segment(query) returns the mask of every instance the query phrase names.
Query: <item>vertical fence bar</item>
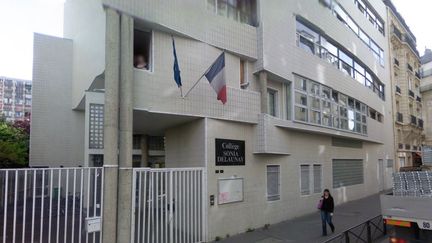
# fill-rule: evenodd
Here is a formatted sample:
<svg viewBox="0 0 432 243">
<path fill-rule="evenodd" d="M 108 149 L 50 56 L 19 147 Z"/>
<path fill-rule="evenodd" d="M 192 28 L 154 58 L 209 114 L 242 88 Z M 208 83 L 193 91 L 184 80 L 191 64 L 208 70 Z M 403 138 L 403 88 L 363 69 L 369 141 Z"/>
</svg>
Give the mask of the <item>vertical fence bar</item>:
<svg viewBox="0 0 432 243">
<path fill-rule="evenodd" d="M 94 183 L 93 188 L 94 192 L 93 205 L 93 217 L 96 217 L 97 209 L 97 176 L 98 178 L 97 168 L 95 168 L 93 169 Z M 96 232 L 93 232 L 93 243 L 95 243 L 96 239 Z"/>
<path fill-rule="evenodd" d="M 86 211 L 86 219 L 89 218 L 90 208 L 89 210 L 90 204 L 90 184 L 91 168 L 88 168 L 87 171 L 87 190 L 86 195 L 87 201 L 86 206 L 87 204 Z M 86 243 L 88 243 L 89 238 L 89 234 L 86 230 L 85 235 L 86 233 Z"/>
<path fill-rule="evenodd" d="M 26 242 L 25 241 L 25 235 L 26 217 L 26 212 L 27 190 L 27 170 L 24 170 L 24 187 L 23 204 L 23 213 L 22 230 L 22 243 Z"/>
<path fill-rule="evenodd" d="M 168 172 L 166 171 L 162 174 L 164 174 L 164 212 L 165 217 L 164 218 L 165 220 L 163 225 L 164 229 L 164 242 L 168 242 L 168 221 Z"/>
<path fill-rule="evenodd" d="M 4 201 L 4 217 L 3 234 L 3 243 L 6 243 L 6 238 L 7 232 L 6 234 L 7 227 L 7 223 L 6 225 L 7 219 L 7 207 L 8 189 L 8 180 L 9 182 L 8 174 L 8 170 L 6 170 L 5 173 L 5 184 Z"/>
<path fill-rule="evenodd" d="M 150 228 L 151 230 L 150 225 L 152 221 L 154 213 L 153 212 L 151 209 L 153 205 L 153 173 L 149 172 L 149 185 L 150 183 L 149 190 L 149 201 L 147 202 L 148 214 L 147 227 L 147 242 L 150 242 L 150 239 L 153 239 L 149 236 L 151 235 Z"/>
<path fill-rule="evenodd" d="M 178 243 L 178 213 L 179 209 L 178 204 L 178 187 L 177 189 L 178 182 L 177 184 L 178 176 L 178 172 L 176 171 L 173 172 L 174 182 L 173 184 L 174 188 L 174 198 L 173 203 L 175 207 L 174 208 L 174 224 L 175 228 L 174 235 L 174 243 Z"/>
<path fill-rule="evenodd" d="M 66 169 L 66 186 L 65 199 L 66 197 L 65 204 L 65 209 L 64 218 L 65 216 L 64 225 L 64 243 L 68 242 L 67 241 L 67 230 L 68 212 L 68 201 L 69 187 L 69 169 Z"/>
<path fill-rule="evenodd" d="M 156 182 L 155 180 L 156 186 L 156 192 L 155 190 L 156 197 L 155 195 L 154 199 L 156 203 L 156 208 L 155 206 L 156 214 L 156 242 L 159 242 L 159 184 L 160 186 L 159 179 L 159 174 L 160 173 L 156 172 Z"/>
<path fill-rule="evenodd" d="M 135 207 L 136 194 L 137 195 L 136 187 L 137 179 L 136 173 L 133 169 L 132 174 L 132 189 L 131 212 L 131 234 L 130 239 L 131 237 L 131 243 L 134 243 L 135 241 L 135 219 L 137 219 L 136 214 L 137 211 Z M 139 214 L 138 216 L 138 229 L 139 227 Z M 139 213 L 139 202 L 138 204 L 138 215 Z M 138 233 L 139 236 L 139 230 L 137 233 Z M 141 193 L 139 192 L 137 193 L 139 194 Z M 137 199 L 140 200 L 140 198 Z M 139 242 L 139 241 L 140 240 L 136 241 Z"/>
<path fill-rule="evenodd" d="M 146 211 L 147 189 L 146 191 L 147 185 L 147 174 L 145 170 L 144 172 L 140 172 L 140 177 L 142 177 L 144 173 L 143 191 L 144 190 L 143 195 L 142 208 L 143 216 L 142 230 L 141 228 L 142 235 L 142 239 L 145 240 L 145 226 L 147 221 L 146 220 Z"/>
<path fill-rule="evenodd" d="M 191 209 L 190 204 L 191 206 L 191 200 L 189 200 L 191 197 L 191 190 L 190 171 L 186 171 L 186 188 L 187 192 L 186 197 L 187 198 L 186 203 L 186 213 L 187 225 L 186 223 L 187 228 L 186 233 L 187 231 L 187 242 L 191 242 Z"/>
<path fill-rule="evenodd" d="M 186 194 L 186 182 L 185 184 L 186 171 L 182 171 L 182 187 L 181 185 L 182 193 L 182 223 L 183 221 L 182 228 L 182 236 L 183 242 L 186 242 L 186 212 L 185 214 L 186 208 L 185 200 Z"/>
<path fill-rule="evenodd" d="M 33 170 L 33 188 L 32 205 L 32 214 L 31 231 L 31 243 L 35 242 L 34 241 L 34 233 L 35 227 L 34 229 L 35 213 L 35 206 L 36 188 L 37 187 L 36 182 L 37 170 Z"/>
<path fill-rule="evenodd" d="M 48 210 L 49 217 L 48 234 L 48 243 L 52 242 L 51 241 L 51 231 L 52 213 L 52 201 L 53 197 L 52 193 L 53 185 L 53 169 L 50 169 L 50 179 L 49 196 L 49 201 L 50 199 L 49 206 L 49 212 Z"/>
<path fill-rule="evenodd" d="M 134 206 L 132 209 L 134 213 L 133 215 L 134 219 L 137 218 L 137 229 L 142 229 L 141 228 L 141 181 L 142 177 L 141 173 L 137 171 L 133 171 L 133 188 L 132 192 L 134 196 L 132 201 L 134 201 L 137 194 L 136 189 L 136 183 L 138 183 L 138 210 L 135 210 Z M 141 231 L 139 230 L 135 233 L 132 233 L 131 236 L 134 237 L 136 233 L 137 234 L 137 237 L 136 238 L 138 243 L 140 243 L 140 237 Z M 136 212 L 138 212 L 138 216 L 136 218 Z M 134 229 L 134 227 L 131 228 Z"/>
<path fill-rule="evenodd" d="M 13 234 L 12 238 L 12 242 L 15 243 L 16 231 L 16 223 L 17 205 L 17 201 L 18 179 L 18 170 L 16 170 L 15 173 L 15 183 L 14 188 L 15 186 L 14 193 L 14 205 L 13 222 L 13 230 L 12 234 Z"/>
<path fill-rule="evenodd" d="M 197 212 L 199 216 L 198 217 L 197 227 L 198 235 L 198 240 L 199 242 L 203 241 L 202 234 L 202 230 L 201 232 L 202 226 L 202 218 L 203 216 L 201 211 L 202 203 L 202 196 L 201 185 L 201 181 L 202 175 L 201 170 L 198 170 L 197 184 L 198 186 L 197 190 L 198 190 L 197 200 L 198 200 Z"/>
<path fill-rule="evenodd" d="M 80 203 L 79 218 L 79 231 L 78 235 L 79 239 L 79 243 L 81 243 L 82 239 L 82 225 L 83 207 L 83 190 L 84 174 L 84 170 L 85 169 L 81 168 L 80 185 L 80 198 L 79 205 Z"/>
<path fill-rule="evenodd" d="M 173 222 L 174 224 L 173 215 L 173 202 L 174 204 L 173 195 L 173 170 L 169 171 L 169 201 L 169 225 L 169 243 L 173 243 Z"/>
<path fill-rule="evenodd" d="M 41 195 L 41 206 L 40 223 L 40 242 L 43 242 L 43 220 L 44 208 L 45 190 L 45 171 L 43 168 L 42 172 L 42 176 Z"/>
<path fill-rule="evenodd" d="M 61 211 L 60 213 L 61 204 L 60 206 L 61 196 L 61 181 L 62 171 L 60 168 L 58 171 L 58 180 L 57 197 L 57 218 L 56 239 L 56 243 L 59 242 L 59 237 L 60 215 Z"/>
<path fill-rule="evenodd" d="M 100 216 L 102 219 L 103 221 L 103 203 L 104 205 L 103 198 L 103 193 L 104 189 L 103 191 L 104 183 L 104 172 L 103 168 L 100 168 L 101 176 L 101 183 L 100 200 L 100 206 L 101 204 L 100 211 Z M 102 239 L 103 226 L 102 228 L 103 224 L 101 224 L 101 231 L 99 241 L 100 243 Z"/>
<path fill-rule="evenodd" d="M 75 213 L 76 201 L 75 203 L 76 195 L 76 168 L 74 168 L 73 171 L 73 186 L 72 199 L 73 197 L 72 206 L 72 218 L 71 235 L 71 242 L 74 242 L 75 228 Z"/>
<path fill-rule="evenodd" d="M 197 187 L 196 182 L 196 170 L 194 170 L 193 173 L 193 209 L 193 241 L 196 242 L 198 240 L 196 236 L 197 236 L 197 216 L 198 216 L 196 212 L 197 206 L 196 197 L 197 199 L 196 191 Z"/>
</svg>

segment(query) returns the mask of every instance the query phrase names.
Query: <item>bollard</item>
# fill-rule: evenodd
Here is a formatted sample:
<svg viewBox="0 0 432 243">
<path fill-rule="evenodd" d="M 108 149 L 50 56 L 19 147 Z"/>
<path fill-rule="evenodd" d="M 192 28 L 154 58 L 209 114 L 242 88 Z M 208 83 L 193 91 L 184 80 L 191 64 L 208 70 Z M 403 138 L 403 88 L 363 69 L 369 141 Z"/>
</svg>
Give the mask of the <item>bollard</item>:
<svg viewBox="0 0 432 243">
<path fill-rule="evenodd" d="M 371 232 L 370 221 L 368 221 L 366 222 L 367 232 L 367 241 L 368 243 L 372 243 L 372 237 Z"/>
<path fill-rule="evenodd" d="M 350 242 L 349 235 L 349 231 L 345 231 L 347 232 L 344 232 L 345 236 L 345 243 L 349 243 Z"/>
</svg>

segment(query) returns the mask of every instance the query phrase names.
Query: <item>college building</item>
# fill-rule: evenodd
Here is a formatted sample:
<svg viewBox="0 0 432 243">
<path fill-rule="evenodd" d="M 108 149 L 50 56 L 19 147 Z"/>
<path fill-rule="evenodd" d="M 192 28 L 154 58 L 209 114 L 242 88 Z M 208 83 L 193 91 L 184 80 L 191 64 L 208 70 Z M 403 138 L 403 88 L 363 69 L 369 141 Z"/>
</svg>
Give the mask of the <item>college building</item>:
<svg viewBox="0 0 432 243">
<path fill-rule="evenodd" d="M 231 235 L 314 212 L 323 189 L 329 188 L 337 204 L 368 196 L 390 187 L 396 159 L 394 133 L 405 128 L 394 128 L 393 112 L 395 87 L 391 77 L 396 69 L 393 59 L 398 58 L 402 66 L 399 75 L 409 75 L 416 83 L 415 71 L 405 70 L 409 65 L 417 71 L 418 56 L 407 52 L 409 45 L 396 57 L 389 40 L 394 38 L 395 30 L 387 17 L 388 7 L 381 1 L 353 0 L 283 0 L 263 1 L 193 0 L 171 1 L 145 0 L 67 0 L 64 12 L 64 38 L 59 38 L 38 34 L 34 35 L 33 111 L 31 123 L 30 166 L 104 166 L 106 183 L 116 184 L 117 173 L 121 185 L 132 167 L 170 168 L 203 167 L 206 175 L 204 187 L 207 240 L 220 236 Z M 221 54 L 225 54 L 225 67 L 227 102 L 223 105 L 205 77 L 194 87 L 195 83 Z M 183 86 L 181 92 L 173 78 L 173 38 L 175 43 Z M 116 197 L 105 184 L 104 198 Z M 413 104 L 413 110 L 417 111 L 417 100 L 405 100 Z M 408 95 L 409 87 L 400 85 L 403 93 Z M 410 54 L 409 63 L 400 57 Z M 419 144 L 412 142 L 409 152 Z M 411 118 L 403 116 L 408 125 Z M 104 222 L 104 230 L 111 229 Z"/>
</svg>

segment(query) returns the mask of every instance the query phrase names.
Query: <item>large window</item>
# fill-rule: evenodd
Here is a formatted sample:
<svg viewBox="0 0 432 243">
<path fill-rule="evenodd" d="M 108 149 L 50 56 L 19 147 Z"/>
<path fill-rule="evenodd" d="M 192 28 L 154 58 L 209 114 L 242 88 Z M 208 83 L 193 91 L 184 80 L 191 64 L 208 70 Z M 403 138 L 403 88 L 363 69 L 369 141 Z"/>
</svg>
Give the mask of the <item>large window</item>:
<svg viewBox="0 0 432 243">
<path fill-rule="evenodd" d="M 360 184 L 364 184 L 364 175 L 363 160 L 359 159 L 333 159 L 332 163 L 333 179 L 333 188 L 337 188 L 354 185 Z"/>
<path fill-rule="evenodd" d="M 267 199 L 268 201 L 272 201 L 279 200 L 280 198 L 280 166 L 278 165 L 268 165 L 267 168 Z"/>
<path fill-rule="evenodd" d="M 301 195 L 309 195 L 310 193 L 310 165 L 301 165 L 300 168 L 300 189 Z"/>
<path fill-rule="evenodd" d="M 242 23 L 245 23 L 253 26 L 257 26 L 257 14 L 256 1 L 254 0 L 207 0 L 207 10 L 214 13 Z"/>
<path fill-rule="evenodd" d="M 137 30 L 137 28 L 134 32 L 134 67 L 138 69 L 148 70 L 152 70 L 152 33 L 147 31 Z"/>
<path fill-rule="evenodd" d="M 344 130 L 366 135 L 367 133 L 367 113 L 368 109 L 366 105 L 337 91 L 313 81 L 300 76 L 295 76 L 294 104 L 295 108 L 294 120 L 298 121 Z"/>
<path fill-rule="evenodd" d="M 369 48 L 372 52 L 377 61 L 384 67 L 384 51 L 360 28 L 347 13 L 337 2 L 332 0 L 327 0 L 332 2 L 331 4 L 325 3 L 323 4 L 330 9 L 337 18 L 339 20 L 356 34 Z M 374 14 L 371 11 L 370 16 L 373 16 L 374 21 L 377 20 Z M 383 25 L 381 22 L 380 24 L 381 28 Z"/>
<path fill-rule="evenodd" d="M 364 0 L 354 0 L 354 2 L 357 6 L 360 11 L 374 26 L 380 33 L 384 35 L 384 22 L 375 15 L 377 14 L 374 14 L 374 10 L 366 4 Z"/>
<path fill-rule="evenodd" d="M 276 117 L 278 112 L 277 111 L 277 91 L 272 89 L 267 89 L 268 99 L 268 114 L 269 114 Z"/>
<path fill-rule="evenodd" d="M 300 191 L 301 195 L 309 195 L 312 193 L 321 193 L 323 188 L 322 185 L 322 165 L 320 164 L 315 164 L 311 165 L 307 164 L 304 164 L 300 165 Z"/>
<path fill-rule="evenodd" d="M 368 88 L 373 92 L 377 94 L 381 99 L 385 100 L 384 86 L 378 79 L 372 76 L 370 71 L 350 53 L 337 47 L 337 43 L 332 43 L 328 38 L 321 35 L 314 31 L 303 23 L 299 18 L 297 21 L 297 45 L 308 52 L 318 56 L 325 60 Z M 376 56 L 380 56 L 384 54 L 374 52 Z M 374 47 L 380 49 L 375 44 Z M 371 43 L 375 43 L 372 40 Z"/>
</svg>

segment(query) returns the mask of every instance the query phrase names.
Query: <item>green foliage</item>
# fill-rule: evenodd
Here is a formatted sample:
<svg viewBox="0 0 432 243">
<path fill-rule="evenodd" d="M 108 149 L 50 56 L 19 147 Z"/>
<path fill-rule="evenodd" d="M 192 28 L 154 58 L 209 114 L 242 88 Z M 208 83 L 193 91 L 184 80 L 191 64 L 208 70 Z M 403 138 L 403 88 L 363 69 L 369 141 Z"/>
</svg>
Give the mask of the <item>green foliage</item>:
<svg viewBox="0 0 432 243">
<path fill-rule="evenodd" d="M 4 121 L 0 121 L 0 167 L 10 167 L 25 167 L 28 163 L 29 135 L 25 129 L 18 127 Z"/>
</svg>

